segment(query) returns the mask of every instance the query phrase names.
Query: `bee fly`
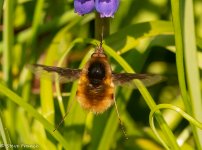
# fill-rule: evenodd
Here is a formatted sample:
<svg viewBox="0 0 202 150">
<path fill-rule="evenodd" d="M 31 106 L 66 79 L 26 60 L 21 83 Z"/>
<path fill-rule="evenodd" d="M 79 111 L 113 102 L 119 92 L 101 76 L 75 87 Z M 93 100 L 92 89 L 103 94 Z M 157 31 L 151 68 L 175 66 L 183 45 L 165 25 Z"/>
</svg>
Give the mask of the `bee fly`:
<svg viewBox="0 0 202 150">
<path fill-rule="evenodd" d="M 95 48 L 95 52 L 91 56 L 91 57 L 85 65 L 83 69 L 78 69 L 62 68 L 58 67 L 48 66 L 37 64 L 34 65 L 35 69 L 40 69 L 46 71 L 50 73 L 56 73 L 60 76 L 70 81 L 78 80 L 78 88 L 76 94 L 76 98 L 82 107 L 85 109 L 98 114 L 102 113 L 115 103 L 115 105 L 118 116 L 120 123 L 121 123 L 114 95 L 115 91 L 115 85 L 123 85 L 129 83 L 134 79 L 139 79 L 147 86 L 153 85 L 161 80 L 161 77 L 157 75 L 147 74 L 122 73 L 116 73 L 112 72 L 110 64 L 102 46 L 102 40 L 100 44 Z"/>
</svg>

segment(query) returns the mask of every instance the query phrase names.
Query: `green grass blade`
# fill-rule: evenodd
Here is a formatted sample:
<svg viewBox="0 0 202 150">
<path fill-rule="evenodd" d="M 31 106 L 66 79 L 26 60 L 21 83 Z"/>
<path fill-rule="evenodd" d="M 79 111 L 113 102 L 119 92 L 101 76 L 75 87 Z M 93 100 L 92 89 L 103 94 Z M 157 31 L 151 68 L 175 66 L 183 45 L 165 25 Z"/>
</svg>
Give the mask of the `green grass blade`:
<svg viewBox="0 0 202 150">
<path fill-rule="evenodd" d="M 189 106 L 190 106 L 190 103 L 188 99 L 186 90 L 187 90 L 186 84 L 185 81 L 185 73 L 184 60 L 183 43 L 182 34 L 183 36 L 182 30 L 182 26 L 180 8 L 180 3 L 173 0 L 172 2 L 171 0 L 172 8 L 173 22 L 175 34 L 176 48 L 176 56 L 177 66 L 179 82 L 180 87 L 183 100 L 185 104 L 186 110 L 187 108 L 188 113 L 192 114 L 192 111 Z"/>
<path fill-rule="evenodd" d="M 178 1 L 172 0 L 171 2 L 172 10 L 173 22 L 175 34 L 176 52 L 176 59 L 178 75 L 180 88 L 181 89 L 181 93 L 186 110 L 188 113 L 188 114 L 192 115 L 193 114 L 192 105 L 190 100 L 188 97 L 186 82 L 185 73 L 185 63 L 184 65 L 185 56 L 184 52 L 185 48 L 185 43 L 184 38 L 185 34 L 183 33 L 185 29 L 183 25 L 186 17 L 183 11 L 184 9 L 185 11 L 184 5 L 185 7 L 185 1 Z M 191 125 L 195 139 L 196 145 L 198 149 L 201 149 L 200 143 L 197 134 L 197 130 L 195 126 Z M 190 10 L 187 10 L 187 12 L 188 14 Z M 187 29 L 188 33 L 190 29 Z M 188 54 L 187 57 L 189 57 Z M 190 63 L 192 62 L 187 62 Z M 194 59 L 193 61 L 195 61 Z M 188 42 L 189 44 L 189 41 Z M 191 72 L 192 74 L 192 71 Z M 194 88 L 195 90 L 195 87 Z"/>
<path fill-rule="evenodd" d="M 40 97 L 42 112 L 43 116 L 53 124 L 54 124 L 54 113 L 55 115 L 54 106 L 53 92 L 52 87 L 52 81 L 45 80 L 41 79 L 40 84 Z"/>
<path fill-rule="evenodd" d="M 153 116 L 155 112 L 156 111 L 162 109 L 170 109 L 175 111 L 185 118 L 188 121 L 193 124 L 197 127 L 201 129 L 202 129 L 202 123 L 197 120 L 188 114 L 186 113 L 181 109 L 180 108 L 170 104 L 160 104 L 155 107 L 157 108 L 155 108 L 150 112 L 149 119 L 150 125 L 152 128 L 154 132 L 162 143 L 164 143 L 164 145 L 167 145 L 163 142 L 163 140 L 160 136 L 155 128 L 153 117 Z M 166 146 L 164 146 L 166 147 L 168 146 Z"/>
<path fill-rule="evenodd" d="M 17 104 L 21 107 L 23 108 L 29 113 L 36 119 L 41 123 L 43 124 L 44 128 L 46 128 L 46 129 L 56 140 L 62 144 L 64 148 L 68 149 L 69 148 L 69 144 L 66 141 L 58 131 L 53 132 L 53 130 L 56 128 L 51 124 L 40 114 L 35 110 L 32 106 L 25 102 L 25 100 L 24 100 L 12 91 L 0 83 L 0 93 L 4 95 Z"/>
<path fill-rule="evenodd" d="M 65 59 L 71 50 L 75 45 L 75 44 L 80 43 L 84 40 L 81 39 L 80 38 L 76 39 L 72 42 L 70 44 L 67 49 L 66 49 L 64 53 L 61 57 L 57 65 L 58 67 L 62 67 L 63 62 L 64 64 Z M 62 94 L 60 90 L 60 86 L 59 82 L 57 82 L 55 83 L 57 96 L 60 109 L 62 116 L 66 115 L 65 114 L 65 111 L 62 99 Z"/>
<path fill-rule="evenodd" d="M 42 17 L 41 17 L 43 13 L 44 0 L 38 0 L 36 4 L 34 15 L 31 28 L 31 36 L 28 42 L 30 43 L 28 44 L 32 44 L 30 45 L 35 47 L 36 45 L 35 46 L 36 42 L 36 39 L 38 35 L 40 23 L 41 23 Z"/>
<path fill-rule="evenodd" d="M 3 141 L 3 143 L 1 143 L 1 147 L 0 147 L 1 149 L 4 145 L 5 147 L 5 149 L 8 150 L 12 150 L 13 148 L 9 146 L 6 146 L 11 144 L 10 138 L 8 132 L 9 131 L 5 129 L 7 128 L 5 127 L 1 112 L 0 113 L 0 129 L 1 137 Z"/>
<path fill-rule="evenodd" d="M 169 104 L 160 104 L 156 106 L 155 109 L 153 109 L 150 113 L 150 120 L 154 118 L 152 116 L 154 115 L 155 111 L 162 109 L 170 109 L 175 111 L 185 118 L 187 120 L 190 122 L 191 122 L 196 126 L 201 129 L 202 129 L 202 122 L 200 122 L 185 112 L 180 108 L 176 106 Z"/>
<path fill-rule="evenodd" d="M 6 2 L 5 0 L 4 18 L 3 27 L 4 25 L 3 36 L 3 57 L 2 61 L 3 77 L 3 83 L 4 81 L 6 85 L 11 88 L 12 86 L 11 67 L 12 69 L 12 52 L 14 49 L 14 28 L 13 24 L 14 16 L 13 17 L 14 11 L 14 1 L 12 0 L 7 0 Z M 14 119 L 11 119 L 9 124 L 7 125 L 10 126 L 11 126 L 16 123 L 15 122 L 15 107 L 12 102 L 9 101 L 8 106 L 10 110 L 9 113 L 9 117 Z M 14 128 L 9 128 L 10 135 L 11 139 L 15 137 L 16 135 Z"/>
<path fill-rule="evenodd" d="M 4 80 L 7 84 L 7 85 L 11 86 L 10 76 L 11 74 L 11 54 L 13 47 L 13 40 L 14 36 L 13 31 L 14 31 L 13 27 L 13 23 L 14 15 L 13 17 L 14 11 L 14 1 L 12 0 L 9 0 L 5 1 L 4 21 L 3 24 L 4 28 L 3 37 L 3 47 L 4 45 L 3 52 L 3 71 L 3 76 Z"/>
<path fill-rule="evenodd" d="M 202 100 L 201 93 L 200 82 L 197 54 L 196 44 L 195 33 L 195 29 L 193 7 L 193 1 L 191 0 L 187 0 L 185 1 L 184 20 L 184 45 L 185 59 L 185 63 L 187 79 L 188 86 L 189 92 L 190 97 L 193 109 L 193 116 L 197 119 L 202 122 L 202 116 L 201 118 L 202 110 Z M 198 148 L 202 149 L 202 130 L 199 130 L 197 127 L 196 131 L 199 139 L 199 143 L 197 142 L 197 148 L 200 149 Z M 198 141 L 197 139 L 195 140 Z"/>
</svg>

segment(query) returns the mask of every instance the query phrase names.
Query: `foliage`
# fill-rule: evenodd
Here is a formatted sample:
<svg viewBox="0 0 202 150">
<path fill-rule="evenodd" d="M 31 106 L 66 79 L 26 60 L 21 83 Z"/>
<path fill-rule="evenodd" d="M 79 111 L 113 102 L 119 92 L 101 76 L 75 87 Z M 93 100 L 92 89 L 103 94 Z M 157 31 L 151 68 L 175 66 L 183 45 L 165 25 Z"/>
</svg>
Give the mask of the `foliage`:
<svg viewBox="0 0 202 150">
<path fill-rule="evenodd" d="M 96 15 L 92 13 L 80 17 L 74 11 L 73 0 L 48 1 L 42 0 L 35 1 L 31 0 L 0 1 L 0 17 L 1 21 L 0 30 L 0 56 L 1 60 L 0 71 L 0 119 L 1 147 L 7 145 L 6 149 L 29 149 L 29 147 L 41 149 L 93 149 L 107 150 L 112 149 L 174 149 L 202 149 L 201 116 L 202 112 L 201 83 L 200 75 L 202 67 L 202 28 L 201 1 L 173 1 L 163 0 L 153 1 L 121 0 L 119 9 L 110 22 L 110 35 L 105 37 L 103 46 L 110 59 L 112 69 L 116 72 L 126 72 L 151 73 L 163 75 L 166 80 L 147 89 L 138 81 L 134 81 L 139 90 L 128 87 L 116 87 L 116 99 L 119 112 L 127 134 L 128 140 L 126 140 L 119 126 L 119 121 L 114 106 L 102 114 L 96 115 L 83 110 L 75 100 L 77 82 L 63 84 L 42 78 L 39 80 L 26 66 L 30 64 L 37 63 L 54 66 L 61 66 L 71 68 L 82 68 L 99 41 L 94 39 L 95 31 L 95 21 Z M 70 110 L 64 122 L 57 131 L 53 131 L 71 105 Z"/>
</svg>

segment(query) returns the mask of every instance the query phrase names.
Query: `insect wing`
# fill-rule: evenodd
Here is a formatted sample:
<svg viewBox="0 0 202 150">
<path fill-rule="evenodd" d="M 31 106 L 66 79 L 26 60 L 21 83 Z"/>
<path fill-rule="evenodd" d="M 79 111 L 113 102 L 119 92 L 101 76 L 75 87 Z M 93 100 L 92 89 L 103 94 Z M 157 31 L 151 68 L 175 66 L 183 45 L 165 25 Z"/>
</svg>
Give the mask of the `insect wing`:
<svg viewBox="0 0 202 150">
<path fill-rule="evenodd" d="M 125 73 L 112 73 L 112 79 L 115 85 L 120 86 L 128 85 L 131 86 L 131 87 L 136 89 L 137 88 L 134 82 L 132 82 L 132 80 L 137 79 L 141 80 L 141 81 L 144 85 L 148 87 L 149 86 L 151 86 L 162 81 L 163 81 L 163 77 L 159 75 L 149 74 L 141 74 Z"/>
<path fill-rule="evenodd" d="M 44 79 L 55 80 L 61 82 L 71 82 L 78 79 L 80 76 L 80 75 L 81 70 L 79 69 L 62 68 L 61 67 L 49 66 L 38 64 L 33 64 L 35 65 L 30 65 L 29 67 L 34 74 L 39 77 Z"/>
</svg>

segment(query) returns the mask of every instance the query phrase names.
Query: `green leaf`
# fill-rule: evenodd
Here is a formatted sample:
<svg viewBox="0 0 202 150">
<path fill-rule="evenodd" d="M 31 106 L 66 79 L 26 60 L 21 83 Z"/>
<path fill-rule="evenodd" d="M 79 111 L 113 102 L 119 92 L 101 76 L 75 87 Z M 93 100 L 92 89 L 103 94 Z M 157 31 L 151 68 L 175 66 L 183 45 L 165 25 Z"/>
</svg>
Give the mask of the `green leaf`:
<svg viewBox="0 0 202 150">
<path fill-rule="evenodd" d="M 44 117 L 35 110 L 32 106 L 25 102 L 25 100 L 24 100 L 12 91 L 0 83 L 0 93 L 6 96 L 7 97 L 15 103 L 19 105 L 19 106 L 23 108 L 36 119 L 42 123 L 46 130 L 59 142 L 67 149 L 68 149 L 69 145 L 66 141 L 58 131 L 53 132 L 54 128 L 55 129 L 53 125 L 48 122 Z"/>
</svg>

